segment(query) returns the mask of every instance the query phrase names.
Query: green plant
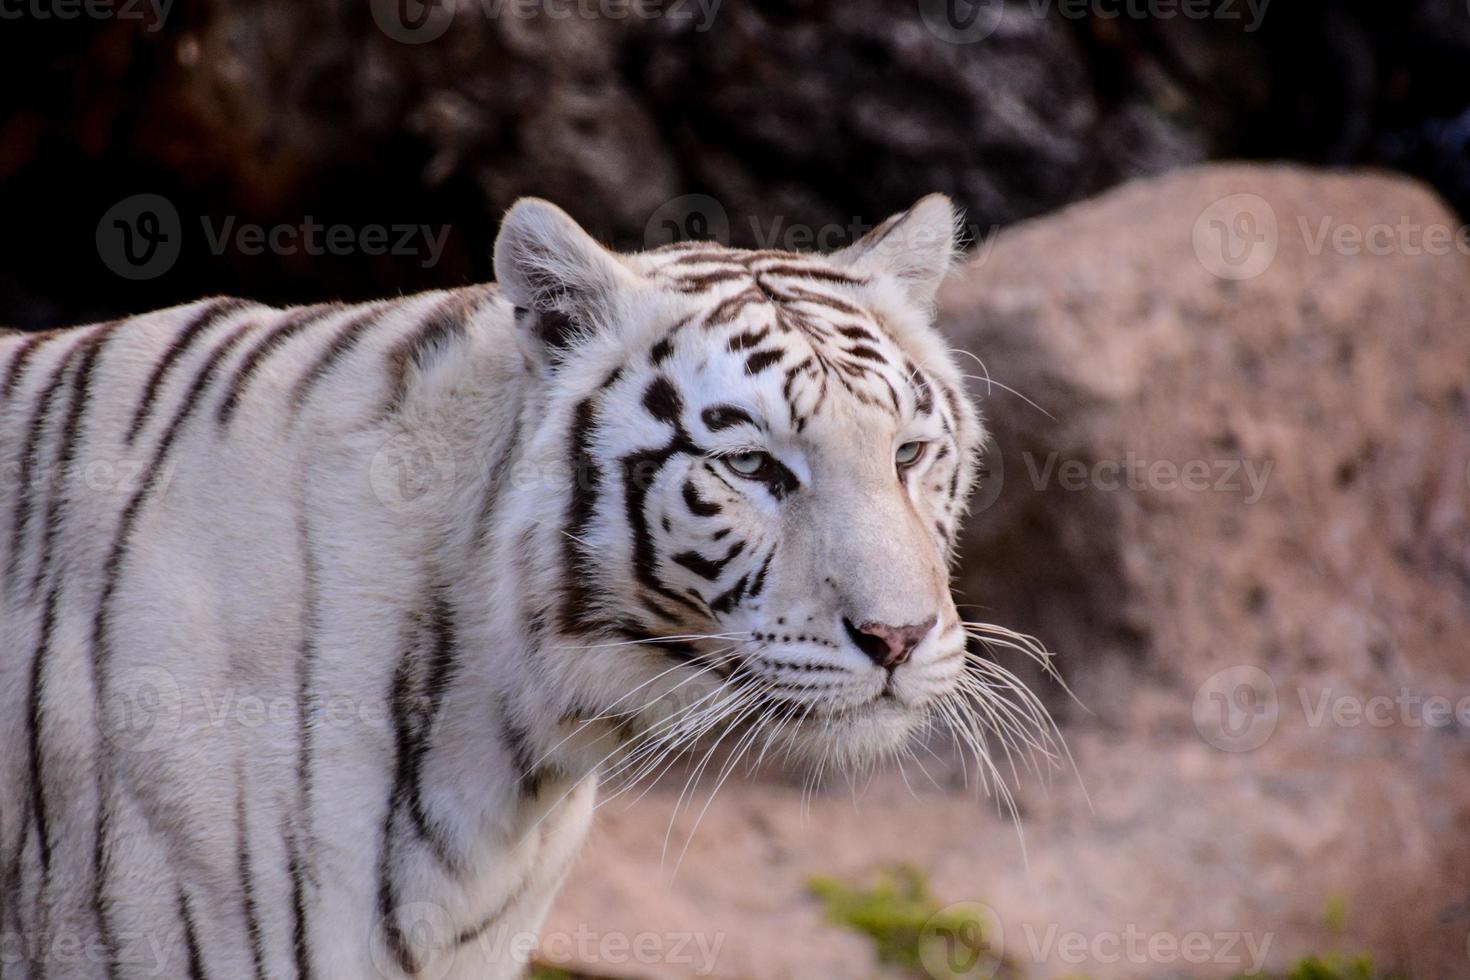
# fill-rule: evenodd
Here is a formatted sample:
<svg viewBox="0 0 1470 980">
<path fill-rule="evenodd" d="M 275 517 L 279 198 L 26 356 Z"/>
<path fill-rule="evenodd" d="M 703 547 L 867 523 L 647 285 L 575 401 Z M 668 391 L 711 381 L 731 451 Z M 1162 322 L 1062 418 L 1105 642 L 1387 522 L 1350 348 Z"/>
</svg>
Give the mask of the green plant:
<svg viewBox="0 0 1470 980">
<path fill-rule="evenodd" d="M 1324 956 L 1311 955 L 1296 963 L 1288 975 L 1288 980 L 1390 980 L 1389 975 L 1376 971 L 1372 956 L 1365 953 L 1348 958 L 1329 954 Z"/>
<path fill-rule="evenodd" d="M 930 893 L 924 873 L 907 864 L 881 870 L 871 887 L 855 887 L 830 876 L 815 876 L 808 880 L 808 890 L 822 901 L 828 921 L 866 935 L 873 942 L 879 961 L 916 977 L 960 978 L 971 975 L 998 976 L 1005 963 L 986 945 L 991 923 L 978 921 L 973 906 L 961 905 L 943 907 Z M 946 952 L 957 949 L 964 954 L 956 966 Z"/>
<path fill-rule="evenodd" d="M 1380 971 L 1376 967 L 1371 954 L 1360 954 L 1349 957 L 1332 954 L 1314 954 L 1301 959 L 1285 975 L 1275 975 L 1278 980 L 1407 980 L 1400 974 Z"/>
</svg>

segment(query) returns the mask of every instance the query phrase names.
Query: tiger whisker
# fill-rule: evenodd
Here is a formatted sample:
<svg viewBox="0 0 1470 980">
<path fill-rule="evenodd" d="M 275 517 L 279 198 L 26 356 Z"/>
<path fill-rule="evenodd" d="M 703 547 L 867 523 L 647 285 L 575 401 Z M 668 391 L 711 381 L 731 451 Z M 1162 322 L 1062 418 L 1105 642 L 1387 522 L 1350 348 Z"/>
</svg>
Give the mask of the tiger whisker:
<svg viewBox="0 0 1470 980">
<path fill-rule="evenodd" d="M 988 368 L 980 357 L 968 349 L 955 347 L 948 349 L 951 353 L 969 357 L 975 361 L 983 372 L 983 376 L 965 375 L 965 377 L 982 382 L 987 386 L 987 397 L 990 393 L 989 388 L 993 386 L 1014 394 L 1049 418 L 1055 420 L 1055 416 L 1048 412 L 1036 403 L 1013 388 L 994 380 L 991 376 Z"/>
</svg>

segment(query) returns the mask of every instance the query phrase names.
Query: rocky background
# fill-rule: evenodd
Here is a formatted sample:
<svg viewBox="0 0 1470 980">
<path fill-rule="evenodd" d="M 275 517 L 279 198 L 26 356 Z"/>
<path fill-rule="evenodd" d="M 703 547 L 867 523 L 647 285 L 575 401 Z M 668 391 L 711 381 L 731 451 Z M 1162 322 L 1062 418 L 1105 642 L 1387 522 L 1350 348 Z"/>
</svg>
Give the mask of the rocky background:
<svg viewBox="0 0 1470 980">
<path fill-rule="evenodd" d="M 17 0 L 0 24 L 0 253 L 0 322 L 35 325 L 141 310 L 220 291 L 279 301 L 362 297 L 486 279 L 498 216 L 520 194 L 554 199 L 603 237 L 632 248 L 667 230 L 727 232 L 737 244 L 879 219 L 929 191 L 946 191 L 967 209 L 974 237 L 1098 192 L 1123 180 L 1217 157 L 1289 158 L 1324 164 L 1381 163 L 1423 176 L 1463 213 L 1470 205 L 1470 20 L 1464 0 L 1094 0 L 598 0 L 205 0 L 91 0 L 113 15 L 77 16 L 72 0 Z M 451 229 L 443 255 L 287 254 L 211 248 L 200 222 L 233 218 L 240 224 L 426 223 Z M 140 280 L 118 276 L 98 258 L 97 227 L 113 205 L 143 191 L 164 195 L 180 215 L 181 257 L 165 271 Z"/>
<path fill-rule="evenodd" d="M 1076 757 L 1045 785 L 1023 771 L 1014 779 L 1020 822 L 975 793 L 949 750 L 855 788 L 736 774 L 693 834 L 700 808 L 677 810 L 682 779 L 604 811 L 594 843 L 553 913 L 550 935 L 594 939 L 547 949 L 547 960 L 606 976 L 845 977 L 914 973 L 855 931 L 831 924 L 809 886 L 813 874 L 860 882 L 900 862 L 919 867 L 939 902 L 985 902 L 1004 929 L 1005 967 L 1019 976 L 1234 976 L 1254 964 L 1281 975 L 1309 953 L 1372 954 L 1373 976 L 1470 977 L 1470 246 L 1456 243 L 1470 201 L 1470 13 L 1462 1 L 1213 3 L 1202 20 L 1163 0 L 1083 10 L 1060 0 L 982 4 L 968 28 L 928 0 L 801 0 L 663 4 L 660 16 L 514 16 L 479 3 L 419 8 L 410 0 L 198 0 L 63 21 L 46 0 L 0 22 L 0 322 L 33 327 L 146 309 L 219 291 L 282 302 L 371 296 L 486 279 L 499 214 L 517 195 L 543 194 L 623 248 L 699 233 L 743 244 L 834 244 L 932 189 L 949 192 L 967 209 L 973 257 L 943 295 L 943 328 L 968 353 L 993 437 L 956 585 L 968 614 L 1036 634 L 1054 650 L 1077 699 L 1033 672 Z M 447 228 L 442 251 L 417 238 L 394 255 L 352 246 L 321 255 L 208 241 L 228 224 L 299 228 L 307 223 Z M 174 241 L 148 268 L 130 266 L 110 230 L 113 216 L 137 219 L 141 193 Z M 1210 937 L 1204 961 L 1118 950 L 1130 930 L 1147 938 Z M 652 958 L 608 953 L 599 939 L 662 936 Z M 673 955 L 679 935 L 720 944 L 710 961 Z M 1299 162 L 1199 166 L 1221 157 Z"/>
<path fill-rule="evenodd" d="M 954 342 L 984 359 L 991 376 L 1029 398 L 976 381 L 994 436 L 989 481 L 977 491 L 958 588 L 964 612 L 1034 632 L 1054 647 L 1077 702 L 1040 677 L 1077 760 L 1042 782 L 1023 770 L 1016 780 L 1020 823 L 963 783 L 962 769 L 941 743 L 918 765 L 806 798 L 800 785 L 735 777 L 701 820 L 702 798 L 680 810 L 683 775 L 638 801 L 605 808 L 594 845 L 554 912 L 551 935 L 625 935 L 657 927 L 725 940 L 713 973 L 727 977 L 894 976 L 860 935 L 829 923 L 809 884 L 816 874 L 869 883 L 882 868 L 912 862 L 928 876 L 939 901 L 987 904 L 1014 977 L 1228 977 L 1250 972 L 1252 943 L 1274 977 L 1312 955 L 1373 956 L 1372 970 L 1292 973 L 1293 980 L 1470 977 L 1470 404 L 1470 248 L 1426 255 L 1412 243 L 1371 254 L 1319 244 L 1320 228 L 1459 228 L 1459 218 L 1421 185 L 1400 177 L 1261 166 L 1214 166 L 1136 182 L 1057 214 L 1008 228 L 944 292 L 942 320 Z M 1222 264 L 1218 241 L 1195 231 L 1224 199 L 1274 228 L 1238 267 Z M 592 944 L 607 975 L 689 977 L 687 964 L 636 964 Z M 1198 959 L 1167 943 L 1202 936 Z"/>
</svg>

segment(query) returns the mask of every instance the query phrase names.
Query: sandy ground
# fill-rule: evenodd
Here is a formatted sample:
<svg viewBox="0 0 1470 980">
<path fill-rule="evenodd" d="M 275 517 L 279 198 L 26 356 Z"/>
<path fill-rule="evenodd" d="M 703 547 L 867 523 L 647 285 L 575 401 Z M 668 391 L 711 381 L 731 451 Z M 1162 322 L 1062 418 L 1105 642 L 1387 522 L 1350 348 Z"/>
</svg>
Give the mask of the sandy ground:
<svg viewBox="0 0 1470 980">
<path fill-rule="evenodd" d="M 1464 838 L 1470 740 L 1462 729 L 1314 725 L 1295 692 L 1283 692 L 1276 729 L 1262 747 L 1246 752 L 1220 752 L 1195 731 L 1189 705 L 1166 693 L 1134 697 L 1136 711 L 1159 717 L 1146 735 L 1124 735 L 1094 721 L 1068 733 L 1087 791 L 1075 777 L 1057 777 L 1047 791 L 1029 776 L 1019 784 L 1025 857 L 1015 823 L 958 784 L 960 768 L 927 762 L 937 786 L 915 771 L 882 773 L 860 789 L 837 781 L 805 801 L 799 780 L 732 778 L 702 821 L 676 874 L 673 868 L 704 801 L 675 817 L 667 857 L 662 848 L 682 780 L 669 780 L 636 802 L 616 801 L 602 809 L 591 845 L 554 909 L 546 931 L 546 955 L 615 976 L 788 978 L 884 976 L 868 939 L 828 924 L 805 883 L 812 874 L 830 874 L 861 883 L 885 866 L 908 862 L 924 870 L 941 901 L 986 903 L 1002 925 L 1004 952 L 1025 977 L 1231 976 L 1260 966 L 1279 971 L 1309 952 L 1373 952 L 1379 966 L 1406 969 L 1414 977 L 1470 977 L 1470 873 Z M 1340 928 L 1328 926 L 1333 906 L 1346 910 Z"/>
</svg>

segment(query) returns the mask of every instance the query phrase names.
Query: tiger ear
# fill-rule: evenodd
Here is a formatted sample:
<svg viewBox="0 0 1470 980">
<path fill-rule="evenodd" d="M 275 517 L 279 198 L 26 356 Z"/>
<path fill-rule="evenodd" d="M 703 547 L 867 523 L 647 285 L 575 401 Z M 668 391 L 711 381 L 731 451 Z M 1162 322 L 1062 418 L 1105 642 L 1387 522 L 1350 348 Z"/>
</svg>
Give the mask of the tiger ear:
<svg viewBox="0 0 1470 980">
<path fill-rule="evenodd" d="M 517 325 L 553 356 L 610 324 L 619 292 L 634 286 L 636 279 L 631 271 L 583 230 L 565 211 L 543 199 L 522 198 L 504 216 L 494 248 L 494 270 L 505 296 L 517 308 Z"/>
<path fill-rule="evenodd" d="M 940 285 L 959 255 L 960 216 L 949 197 L 935 192 L 922 198 L 906 211 L 891 216 L 850 246 L 833 254 L 831 259 L 860 274 L 886 276 L 896 281 L 917 306 L 928 307 L 932 305 Z"/>
</svg>

